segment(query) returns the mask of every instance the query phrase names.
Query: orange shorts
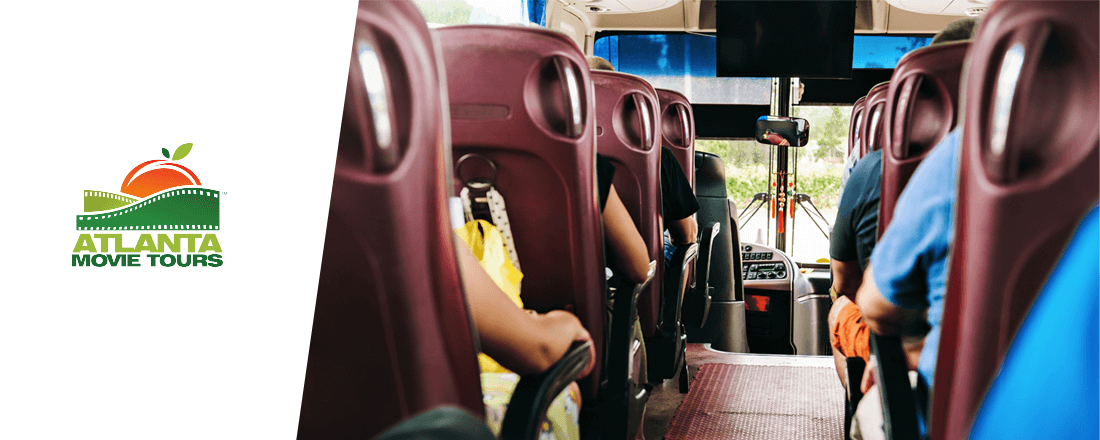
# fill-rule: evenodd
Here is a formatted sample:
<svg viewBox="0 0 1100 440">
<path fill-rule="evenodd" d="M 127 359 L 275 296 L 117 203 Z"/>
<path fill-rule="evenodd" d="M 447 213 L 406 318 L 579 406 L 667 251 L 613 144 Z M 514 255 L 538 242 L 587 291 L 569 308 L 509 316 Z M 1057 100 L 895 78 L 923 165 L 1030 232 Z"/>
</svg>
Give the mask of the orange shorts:
<svg viewBox="0 0 1100 440">
<path fill-rule="evenodd" d="M 866 324 L 862 321 L 862 317 L 857 306 L 853 303 L 848 303 L 841 310 L 831 331 L 833 336 L 833 346 L 846 357 L 860 357 L 869 363 L 869 330 Z"/>
</svg>

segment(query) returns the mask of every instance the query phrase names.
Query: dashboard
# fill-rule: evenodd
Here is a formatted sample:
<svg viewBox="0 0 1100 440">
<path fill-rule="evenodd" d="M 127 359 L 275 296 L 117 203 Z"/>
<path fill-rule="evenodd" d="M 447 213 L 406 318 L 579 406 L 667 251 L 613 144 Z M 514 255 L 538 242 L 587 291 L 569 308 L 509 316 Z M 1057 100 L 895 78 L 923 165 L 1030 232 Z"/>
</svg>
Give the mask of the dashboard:
<svg viewBox="0 0 1100 440">
<path fill-rule="evenodd" d="M 787 259 L 777 255 L 775 251 L 767 250 L 762 246 L 758 245 L 744 244 L 741 246 L 742 256 L 742 277 L 744 281 L 763 280 L 785 280 L 788 276 L 788 266 Z"/>
<path fill-rule="evenodd" d="M 817 292 L 810 280 L 787 254 L 774 248 L 763 245 L 750 243 L 740 243 L 746 334 L 750 352 L 762 354 L 789 354 L 826 355 L 830 353 L 828 341 L 827 316 L 831 300 L 827 294 Z M 827 286 L 828 272 L 824 272 Z"/>
</svg>

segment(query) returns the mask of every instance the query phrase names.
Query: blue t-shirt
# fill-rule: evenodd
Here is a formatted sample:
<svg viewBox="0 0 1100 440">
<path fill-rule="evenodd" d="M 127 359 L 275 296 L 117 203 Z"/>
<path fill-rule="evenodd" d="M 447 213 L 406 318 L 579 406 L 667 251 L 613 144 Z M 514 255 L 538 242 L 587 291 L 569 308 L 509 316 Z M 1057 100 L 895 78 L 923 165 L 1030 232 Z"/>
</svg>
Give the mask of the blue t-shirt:
<svg viewBox="0 0 1100 440">
<path fill-rule="evenodd" d="M 852 173 L 847 185 L 842 191 L 837 214 L 830 239 L 830 257 L 835 260 L 848 262 L 857 261 L 864 270 L 876 243 L 878 226 L 882 176 L 882 150 L 875 150 L 859 161 Z"/>
<path fill-rule="evenodd" d="M 1070 439 L 1099 438 L 1098 417 L 1100 402 L 1097 391 L 1100 386 L 1100 252 L 1100 226 L 1097 208 L 1093 208 L 1081 224 L 1043 290 L 1036 300 L 1010 348 L 999 374 L 986 397 L 973 426 L 971 439 L 1026 439 L 1047 438 Z"/>
<path fill-rule="evenodd" d="M 873 251 L 872 266 L 876 286 L 885 298 L 900 308 L 913 309 L 927 309 L 927 319 L 931 329 L 925 340 L 918 369 L 928 384 L 932 385 L 942 317 L 946 276 L 948 269 L 947 259 L 953 235 L 953 211 L 957 193 L 957 185 L 960 156 L 960 129 L 956 129 L 946 137 L 933 149 L 916 170 L 898 200 L 892 222 Z"/>
</svg>

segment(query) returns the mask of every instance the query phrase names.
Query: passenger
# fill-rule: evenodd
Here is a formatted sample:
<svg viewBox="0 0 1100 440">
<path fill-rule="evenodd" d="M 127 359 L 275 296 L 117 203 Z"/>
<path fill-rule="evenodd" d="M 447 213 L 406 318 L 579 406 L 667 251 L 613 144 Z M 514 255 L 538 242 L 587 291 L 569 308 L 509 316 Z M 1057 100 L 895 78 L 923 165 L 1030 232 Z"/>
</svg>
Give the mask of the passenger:
<svg viewBox="0 0 1100 440">
<path fill-rule="evenodd" d="M 861 357 L 869 364 L 870 353 L 868 328 L 860 312 L 862 308 L 857 306 L 857 294 L 863 282 L 868 263 L 876 244 L 882 177 L 882 150 L 871 152 L 857 163 L 842 193 L 830 243 L 830 263 L 833 282 L 830 294 L 835 298 L 828 316 L 830 340 L 838 374 L 843 385 L 848 386 L 845 382 L 845 357 Z M 968 40 L 973 32 L 975 19 L 967 18 L 952 23 L 933 38 L 932 45 Z M 899 201 L 895 223 L 890 229 L 897 229 L 902 217 L 909 217 L 910 221 L 918 221 L 922 218 L 904 214 Z M 914 345 L 914 356 L 918 353 Z M 920 233 L 919 229 L 910 232 Z"/>
<path fill-rule="evenodd" d="M 662 199 L 662 230 L 667 230 L 664 246 L 665 261 L 667 265 L 675 248 L 697 242 L 698 226 L 694 215 L 699 209 L 699 205 L 681 165 L 670 148 L 662 146 L 660 167 Z M 613 65 L 602 57 L 589 56 L 587 58 L 590 69 L 615 71 Z"/>
<path fill-rule="evenodd" d="M 559 361 L 574 341 L 593 342 L 591 336 L 574 315 L 566 311 L 557 310 L 542 314 L 522 310 L 498 287 L 467 246 L 458 245 L 464 287 L 483 352 L 514 373 L 482 373 L 481 378 L 488 424 L 498 436 L 505 410 L 519 379 L 517 374 L 538 374 L 546 371 Z M 559 440 L 579 438 L 580 390 L 574 382 L 555 399 L 547 413 L 540 438 L 550 438 Z M 590 345 L 590 363 L 585 366 L 579 377 L 586 377 L 595 366 L 594 345 Z"/>
<path fill-rule="evenodd" d="M 617 275 L 622 274 L 626 279 L 635 284 L 644 282 L 649 276 L 649 260 L 647 248 L 632 218 L 616 192 L 612 183 L 615 171 L 614 165 L 602 155 L 597 154 L 597 183 L 600 206 L 604 224 L 605 242 L 608 258 L 607 264 L 613 275 L 608 277 L 609 285 L 613 286 L 620 281 Z M 645 346 L 643 342 L 640 346 L 640 356 L 642 360 L 637 373 L 641 383 L 648 383 Z M 633 339 L 642 342 L 644 338 L 639 318 L 636 317 L 633 326 Z"/>
<path fill-rule="evenodd" d="M 897 203 L 893 222 L 877 245 L 856 297 L 856 302 L 867 326 L 877 334 L 891 335 L 904 329 L 903 334 L 912 335 L 912 329 L 929 328 L 928 334 L 922 341 L 906 347 L 911 367 L 915 364 L 926 383 L 932 386 L 943 308 L 948 255 L 953 235 L 952 213 L 957 192 L 956 186 L 960 160 L 960 128 L 956 128 L 933 149 L 915 171 Z M 969 36 L 975 26 L 975 19 L 964 19 L 953 23 L 933 40 L 933 45 L 942 42 L 946 36 Z M 871 374 L 864 374 L 864 390 L 872 383 Z"/>
<path fill-rule="evenodd" d="M 647 247 L 627 209 L 619 197 L 612 183 L 615 171 L 614 165 L 602 155 L 597 154 L 597 182 L 600 207 L 604 224 L 605 241 L 608 257 L 607 265 L 616 274 L 621 274 L 632 283 L 642 283 L 648 278 L 649 262 Z"/>
<path fill-rule="evenodd" d="M 881 172 L 882 150 L 875 150 L 858 162 L 840 198 L 837 215 L 830 240 L 830 267 L 832 278 L 830 293 L 834 300 L 827 318 L 833 355 L 842 385 L 847 389 L 845 359 L 849 357 L 859 357 L 869 362 L 869 333 L 854 302 L 864 272 L 876 243 L 881 189 Z"/>
</svg>

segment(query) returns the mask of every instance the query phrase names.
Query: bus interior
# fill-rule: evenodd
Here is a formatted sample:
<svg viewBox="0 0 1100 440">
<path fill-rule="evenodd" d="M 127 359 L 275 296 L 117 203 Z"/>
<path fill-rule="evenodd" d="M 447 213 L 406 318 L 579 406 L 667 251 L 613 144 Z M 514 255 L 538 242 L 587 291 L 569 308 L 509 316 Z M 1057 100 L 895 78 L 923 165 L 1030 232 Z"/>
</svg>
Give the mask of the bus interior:
<svg viewBox="0 0 1100 440">
<path fill-rule="evenodd" d="M 1098 1 L 893 0 L 753 1 L 672 0 L 369 0 L 358 6 L 298 434 L 298 438 L 542 439 L 551 402 L 575 381 L 581 402 L 574 439 L 699 439 L 970 438 L 1017 334 L 1033 318 L 1029 314 L 1086 215 L 1097 206 L 1098 196 Z M 829 250 L 848 162 L 882 151 L 878 235 L 903 221 L 894 210 L 923 159 L 954 135 L 961 147 L 934 389 L 912 372 L 899 333 L 869 334 L 871 370 L 860 357 L 835 359 L 828 314 L 835 300 Z M 592 339 L 573 343 L 547 370 L 520 376 L 497 428 L 490 431 L 477 354 L 489 345 L 479 338 L 455 232 L 469 219 L 482 219 L 501 229 L 508 264 L 523 273 L 517 286 L 524 308 L 539 313 L 564 310 L 578 319 Z M 649 266 L 643 281 L 608 282 L 611 255 L 598 186 L 597 152 L 615 165 L 614 188 L 644 243 Z M 695 238 L 666 255 L 662 201 L 662 147 L 672 151 L 698 203 Z M 852 433 L 866 371 L 873 375 L 879 423 Z M 963 42 L 930 45 L 933 35 L 966 16 L 979 19 L 973 37 Z M 1096 412 L 1065 414 L 1059 422 L 1085 430 L 1092 439 L 1098 435 Z M 1091 384 L 1096 386 L 1096 342 L 1080 348 L 1091 356 Z M 1093 326 L 1069 330 L 1094 342 L 1098 329 Z M 596 56 L 611 69 L 589 68 Z M 1097 389 L 1077 390 L 1095 402 Z M 1095 264 L 1081 278 L 1096 280 Z"/>
</svg>

